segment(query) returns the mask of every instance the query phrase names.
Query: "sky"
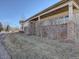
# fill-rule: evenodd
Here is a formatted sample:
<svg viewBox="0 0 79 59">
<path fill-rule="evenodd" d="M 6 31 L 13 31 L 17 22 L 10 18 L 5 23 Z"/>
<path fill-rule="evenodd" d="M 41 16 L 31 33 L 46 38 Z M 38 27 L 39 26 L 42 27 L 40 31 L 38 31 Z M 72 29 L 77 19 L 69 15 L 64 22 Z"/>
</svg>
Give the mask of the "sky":
<svg viewBox="0 0 79 59">
<path fill-rule="evenodd" d="M 41 11 L 54 4 L 58 2 L 60 0 L 0 0 L 0 22 L 5 23 L 3 24 L 8 24 L 13 27 L 19 27 L 19 20 L 23 19 L 21 18 L 27 19 L 32 16 Z"/>
</svg>

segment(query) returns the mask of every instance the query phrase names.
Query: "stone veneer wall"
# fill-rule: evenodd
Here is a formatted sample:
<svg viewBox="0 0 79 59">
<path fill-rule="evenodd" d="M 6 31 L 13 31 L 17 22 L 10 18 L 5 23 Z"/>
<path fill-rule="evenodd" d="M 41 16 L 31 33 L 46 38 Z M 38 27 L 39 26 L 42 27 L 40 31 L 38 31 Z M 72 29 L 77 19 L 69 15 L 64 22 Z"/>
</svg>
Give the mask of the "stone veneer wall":
<svg viewBox="0 0 79 59">
<path fill-rule="evenodd" d="M 28 34 L 33 35 L 37 34 L 36 33 L 36 29 L 35 25 L 36 27 L 35 22 L 30 22 L 28 32 L 29 30 Z"/>
<path fill-rule="evenodd" d="M 50 39 L 59 39 L 57 40 L 61 39 L 59 40 L 64 39 L 68 38 L 67 37 L 67 24 L 62 24 L 60 25 L 53 25 L 43 26 L 41 32 L 42 30 L 42 36 L 44 37 L 48 37 Z"/>
<path fill-rule="evenodd" d="M 39 35 L 43 37 L 47 37 L 49 39 L 67 39 L 67 24 L 52 25 L 50 24 L 51 25 L 47 24 L 49 25 L 42 25 L 42 23 L 39 24 L 36 24 L 36 35 Z"/>
</svg>

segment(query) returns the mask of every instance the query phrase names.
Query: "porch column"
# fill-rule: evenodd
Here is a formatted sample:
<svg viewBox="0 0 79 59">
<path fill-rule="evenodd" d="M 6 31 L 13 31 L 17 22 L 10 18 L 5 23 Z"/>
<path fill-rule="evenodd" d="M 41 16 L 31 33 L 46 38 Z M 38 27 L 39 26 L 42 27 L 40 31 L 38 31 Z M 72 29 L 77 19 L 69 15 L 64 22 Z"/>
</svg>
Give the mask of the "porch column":
<svg viewBox="0 0 79 59">
<path fill-rule="evenodd" d="M 74 13 L 73 15 L 74 11 L 73 8 L 73 4 L 71 0 L 69 3 L 68 9 L 69 7 L 68 12 L 69 10 L 69 21 L 67 25 L 67 40 L 74 40 L 75 38 L 75 37 L 74 33 L 75 35 L 75 30 L 74 26 L 75 28 L 74 23 L 75 25 L 74 20 Z"/>
<path fill-rule="evenodd" d="M 30 20 L 29 23 L 29 34 L 32 35 L 32 24 Z"/>
<path fill-rule="evenodd" d="M 40 18 L 39 16 L 37 21 L 35 21 L 35 25 L 36 35 L 39 36 L 40 34 L 39 26 L 40 28 L 39 23 Z"/>
<path fill-rule="evenodd" d="M 39 33 L 38 31 L 39 35 L 40 37 L 41 35 L 41 26 L 40 22 L 41 24 L 40 19 L 40 15 L 38 18 L 38 29 Z"/>
<path fill-rule="evenodd" d="M 73 8 L 73 4 L 71 0 L 69 3 L 69 7 L 68 5 L 69 9 L 69 21 L 72 20 L 73 20 L 73 11 L 74 13 Z"/>
<path fill-rule="evenodd" d="M 21 26 L 20 25 L 20 30 L 23 31 L 24 31 L 24 21 L 23 20 L 19 20 L 21 21 L 19 22 Z"/>
<path fill-rule="evenodd" d="M 21 24 L 21 30 L 24 31 L 24 24 Z"/>
</svg>

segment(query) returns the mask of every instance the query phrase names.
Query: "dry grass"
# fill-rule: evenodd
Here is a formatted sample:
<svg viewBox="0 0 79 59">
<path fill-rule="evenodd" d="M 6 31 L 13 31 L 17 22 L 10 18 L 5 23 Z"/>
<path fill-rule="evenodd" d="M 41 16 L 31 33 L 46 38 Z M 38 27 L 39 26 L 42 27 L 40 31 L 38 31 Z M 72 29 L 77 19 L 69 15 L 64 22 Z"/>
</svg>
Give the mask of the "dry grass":
<svg viewBox="0 0 79 59">
<path fill-rule="evenodd" d="M 79 48 L 74 46 L 75 44 L 68 43 L 67 45 L 67 43 L 63 43 L 62 41 L 62 43 L 57 40 L 50 40 L 49 38 L 49 40 L 45 38 L 44 40 L 43 38 L 43 40 L 38 37 L 32 36 L 28 36 L 24 34 L 16 33 L 12 34 L 8 34 L 5 39 L 4 41 L 5 45 L 7 48 L 13 59 L 79 59 Z"/>
</svg>

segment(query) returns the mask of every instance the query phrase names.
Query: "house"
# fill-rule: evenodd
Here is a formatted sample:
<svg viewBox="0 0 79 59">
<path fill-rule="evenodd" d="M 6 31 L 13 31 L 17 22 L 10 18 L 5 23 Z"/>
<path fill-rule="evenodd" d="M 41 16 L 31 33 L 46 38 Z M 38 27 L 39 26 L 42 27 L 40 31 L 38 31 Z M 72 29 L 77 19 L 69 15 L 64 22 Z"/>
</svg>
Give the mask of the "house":
<svg viewBox="0 0 79 59">
<path fill-rule="evenodd" d="M 79 0 L 60 0 L 60 1 L 53 5 L 40 12 L 26 20 L 23 22 L 26 23 L 28 19 L 29 23 L 29 34 L 36 35 L 40 36 L 41 35 L 44 37 L 48 37 L 52 39 L 56 39 L 71 40 L 75 40 L 77 38 L 76 35 L 77 33 L 78 35 L 77 31 L 78 29 L 79 15 Z"/>
<path fill-rule="evenodd" d="M 24 33 L 29 34 L 28 29 L 29 31 L 29 21 L 27 20 L 28 21 L 21 20 L 19 21 L 20 25 L 19 31 L 22 32 L 26 32 Z"/>
</svg>

